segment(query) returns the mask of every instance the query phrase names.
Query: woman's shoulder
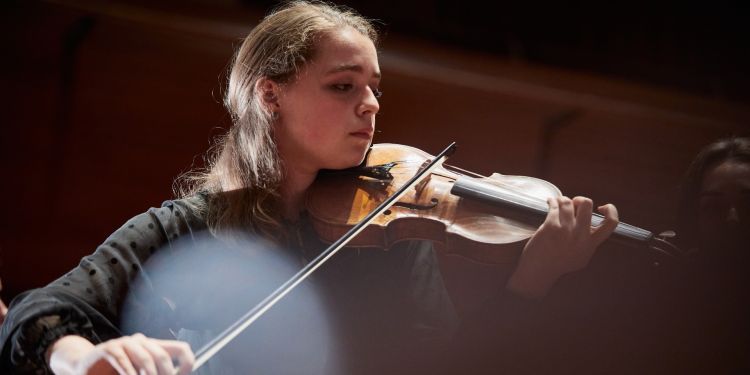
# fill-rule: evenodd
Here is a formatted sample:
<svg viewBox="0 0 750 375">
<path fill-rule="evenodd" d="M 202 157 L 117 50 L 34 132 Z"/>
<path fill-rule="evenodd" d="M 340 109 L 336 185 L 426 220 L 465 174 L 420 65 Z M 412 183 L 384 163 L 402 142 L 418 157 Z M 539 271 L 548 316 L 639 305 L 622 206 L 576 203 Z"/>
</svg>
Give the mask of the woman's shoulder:
<svg viewBox="0 0 750 375">
<path fill-rule="evenodd" d="M 181 212 L 177 216 L 184 214 L 199 216 L 204 211 L 207 204 L 209 195 L 207 193 L 199 192 L 199 193 L 192 195 L 163 201 L 161 205 L 158 209 L 165 209 L 174 212 Z"/>
<path fill-rule="evenodd" d="M 149 238 L 158 243 L 169 242 L 185 234 L 194 233 L 204 230 L 207 226 L 204 217 L 205 197 L 197 195 L 163 201 L 159 207 L 153 206 L 128 220 L 105 240 L 105 244 L 126 240 L 131 241 L 138 239 L 145 241 Z M 161 246 L 157 244 L 155 247 Z"/>
</svg>

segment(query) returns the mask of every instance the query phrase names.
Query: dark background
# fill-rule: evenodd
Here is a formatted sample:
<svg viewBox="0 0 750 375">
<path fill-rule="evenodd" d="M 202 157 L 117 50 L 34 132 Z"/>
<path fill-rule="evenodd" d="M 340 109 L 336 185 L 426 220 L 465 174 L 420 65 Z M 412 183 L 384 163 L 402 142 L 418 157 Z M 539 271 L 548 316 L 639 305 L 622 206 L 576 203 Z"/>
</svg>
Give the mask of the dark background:
<svg viewBox="0 0 750 375">
<path fill-rule="evenodd" d="M 407 35 L 457 48 L 488 52 L 507 59 L 599 74 L 681 90 L 699 95 L 748 103 L 748 37 L 750 30 L 747 7 L 740 2 L 715 2 L 703 1 L 689 2 L 667 1 L 650 2 L 548 1 L 513 1 L 479 2 L 422 0 L 412 1 L 340 1 L 381 23 L 382 29 L 389 33 Z M 243 1 L 249 8 L 260 3 L 271 8 L 276 1 Z"/>
<path fill-rule="evenodd" d="M 551 180 L 567 195 L 589 195 L 597 203 L 612 202 L 619 206 L 622 220 L 655 231 L 673 228 L 677 189 L 683 172 L 699 148 L 721 136 L 748 134 L 747 12 L 736 4 L 715 2 L 695 4 L 672 2 L 645 5 L 584 2 L 505 2 L 487 6 L 470 1 L 411 1 L 345 2 L 367 16 L 380 20 L 384 96 L 376 141 L 409 144 L 434 153 L 455 139 L 461 147 L 452 163 L 487 175 L 494 172 L 533 176 Z M 6 301 L 25 289 L 42 286 L 71 268 L 128 218 L 172 197 L 172 180 L 181 173 L 202 165 L 202 154 L 230 122 L 220 103 L 226 69 L 235 47 L 274 2 L 226 1 L 10 1 L 0 5 L 3 33 L 1 146 L 4 207 L 0 229 L 0 272 Z M 496 267 L 475 264 L 462 258 L 442 256 L 444 272 L 459 309 L 470 309 L 502 282 Z"/>
</svg>

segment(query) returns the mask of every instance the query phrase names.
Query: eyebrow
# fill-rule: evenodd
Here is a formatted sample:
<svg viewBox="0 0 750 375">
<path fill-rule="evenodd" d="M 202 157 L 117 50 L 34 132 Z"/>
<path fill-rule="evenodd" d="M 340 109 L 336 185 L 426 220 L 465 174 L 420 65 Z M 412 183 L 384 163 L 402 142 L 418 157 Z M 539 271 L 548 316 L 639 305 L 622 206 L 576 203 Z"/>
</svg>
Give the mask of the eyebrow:
<svg viewBox="0 0 750 375">
<path fill-rule="evenodd" d="M 362 66 L 357 64 L 341 64 L 329 70 L 325 75 L 329 75 L 341 72 L 347 71 L 351 71 L 360 73 L 364 72 Z M 377 71 L 373 73 L 373 77 L 377 78 L 381 78 L 381 72 Z"/>
</svg>

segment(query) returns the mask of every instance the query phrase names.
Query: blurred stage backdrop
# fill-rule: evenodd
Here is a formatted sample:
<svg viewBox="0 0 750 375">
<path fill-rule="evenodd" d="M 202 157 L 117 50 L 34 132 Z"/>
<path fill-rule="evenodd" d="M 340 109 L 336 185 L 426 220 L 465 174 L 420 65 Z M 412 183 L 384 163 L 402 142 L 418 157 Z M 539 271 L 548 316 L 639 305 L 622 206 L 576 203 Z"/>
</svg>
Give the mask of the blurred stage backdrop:
<svg viewBox="0 0 750 375">
<path fill-rule="evenodd" d="M 434 154 L 454 140 L 460 147 L 450 163 L 486 175 L 493 173 L 534 176 L 554 182 L 567 196 L 586 195 L 599 204 L 611 202 L 619 207 L 621 220 L 656 231 L 672 228 L 680 177 L 699 148 L 717 138 L 734 134 L 747 135 L 750 122 L 746 15 L 731 6 L 705 2 L 699 7 L 683 3 L 624 7 L 580 2 L 553 5 L 507 1 L 492 6 L 463 1 L 389 1 L 343 1 L 367 16 L 382 21 L 381 63 L 383 96 L 375 141 L 409 144 Z M 202 154 L 230 123 L 221 103 L 228 64 L 241 39 L 275 3 L 268 1 L 59 1 L 9 1 L 0 5 L 3 33 L 1 134 L 3 215 L 0 227 L 0 269 L 6 302 L 25 289 L 43 286 L 72 267 L 129 218 L 172 197 L 172 180 L 181 173 L 203 164 Z M 441 256 L 444 275 L 460 311 L 470 310 L 501 285 L 502 273 L 494 266 L 480 265 L 462 258 Z"/>
</svg>

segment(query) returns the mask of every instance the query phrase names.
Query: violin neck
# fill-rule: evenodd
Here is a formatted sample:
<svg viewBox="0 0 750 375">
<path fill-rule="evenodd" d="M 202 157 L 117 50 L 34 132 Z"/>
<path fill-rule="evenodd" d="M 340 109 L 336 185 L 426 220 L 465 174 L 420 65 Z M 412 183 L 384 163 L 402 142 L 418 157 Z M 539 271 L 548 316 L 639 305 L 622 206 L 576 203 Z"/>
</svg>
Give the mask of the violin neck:
<svg viewBox="0 0 750 375">
<path fill-rule="evenodd" d="M 545 221 L 548 211 L 548 206 L 545 200 L 527 195 L 523 193 L 481 181 L 474 178 L 462 176 L 458 178 L 450 192 L 460 197 L 500 209 L 511 218 L 530 225 L 539 226 Z M 649 246 L 654 238 L 654 234 L 644 229 L 625 223 L 620 222 L 613 233 L 611 239 L 625 244 L 639 246 Z M 605 218 L 601 215 L 594 213 L 592 217 L 592 226 L 599 226 Z"/>
</svg>

